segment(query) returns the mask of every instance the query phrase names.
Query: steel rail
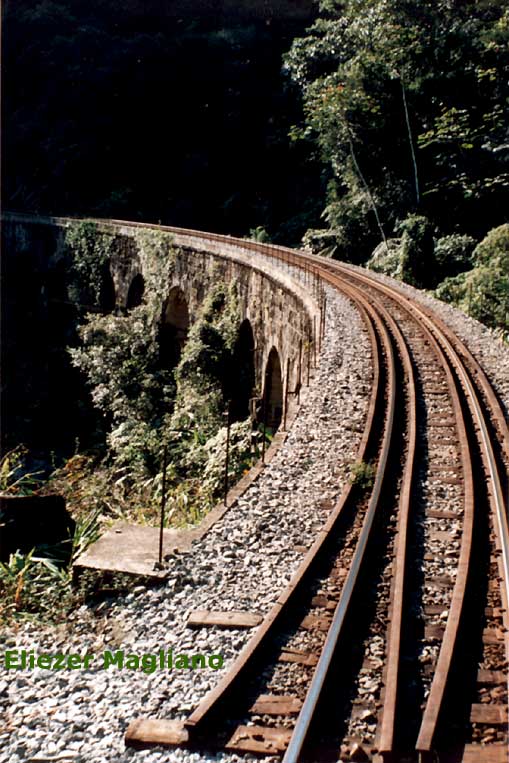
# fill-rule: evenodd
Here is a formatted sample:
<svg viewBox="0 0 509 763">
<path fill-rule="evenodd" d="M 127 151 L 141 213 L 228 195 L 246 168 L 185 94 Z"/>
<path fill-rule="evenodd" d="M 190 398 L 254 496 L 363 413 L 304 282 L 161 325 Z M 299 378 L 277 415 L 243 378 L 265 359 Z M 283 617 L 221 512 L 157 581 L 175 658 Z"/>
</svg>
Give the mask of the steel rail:
<svg viewBox="0 0 509 763">
<path fill-rule="evenodd" d="M 217 707 L 234 685 L 238 683 L 256 653 L 262 648 L 290 600 L 295 598 L 299 591 L 300 585 L 326 542 L 334 531 L 336 525 L 350 497 L 353 485 L 349 484 L 343 492 L 338 504 L 320 531 L 318 536 L 287 587 L 239 656 L 228 673 L 216 687 L 209 692 L 199 706 L 183 724 L 190 730 L 195 730 L 206 723 L 207 719 L 216 711 Z M 381 394 L 381 375 L 379 351 L 374 328 L 375 322 L 373 311 L 367 302 L 360 298 L 358 303 L 370 334 L 374 367 L 373 385 L 365 428 L 357 455 L 358 462 L 364 460 L 375 423 L 375 413 Z"/>
<path fill-rule="evenodd" d="M 389 398 L 388 402 L 385 428 L 375 482 L 361 530 L 354 553 L 329 630 L 302 707 L 299 714 L 288 746 L 283 759 L 283 763 L 298 763 L 309 729 L 314 718 L 318 702 L 341 636 L 346 618 L 350 608 L 353 594 L 365 556 L 378 507 L 392 440 L 396 401 L 396 374 L 394 352 L 388 333 L 384 330 L 383 337 L 385 346 L 388 377 Z"/>
<path fill-rule="evenodd" d="M 458 569 L 449 614 L 430 693 L 426 705 L 416 746 L 421 756 L 431 752 L 444 699 L 447 682 L 458 637 L 460 623 L 466 591 L 472 550 L 474 514 L 474 497 L 472 467 L 467 435 L 458 394 L 451 372 L 445 360 L 445 355 L 438 346 L 443 359 L 443 365 L 447 372 L 449 390 L 454 402 L 465 481 L 465 511 Z M 419 325 L 426 328 L 426 333 L 438 334 L 436 344 L 445 345 L 445 351 L 463 386 L 470 407 L 476 398 L 473 387 L 457 355 L 450 344 L 430 318 L 416 309 L 413 303 L 408 306 L 409 301 L 398 292 L 382 285 L 370 278 L 348 269 L 347 272 L 354 281 L 361 281 L 386 294 L 416 319 Z M 491 459 L 488 454 L 487 460 L 497 505 L 496 515 L 498 528 L 502 525 L 504 518 L 502 492 L 486 426 L 479 407 L 474 413 L 480 430 L 487 439 L 483 446 L 491 449 Z M 508 537 L 502 529 L 501 541 L 505 566 L 507 557 L 504 539 Z M 345 268 L 334 263 L 335 267 L 328 266 L 327 270 L 337 270 L 344 272 Z M 324 266 L 317 266 L 323 277 Z M 396 701 L 392 696 L 391 703 Z"/>
<path fill-rule="evenodd" d="M 398 302 L 404 303 L 407 310 L 416 314 L 419 318 L 437 338 L 450 358 L 465 392 L 465 396 L 472 414 L 481 447 L 481 453 L 490 477 L 490 492 L 496 508 L 494 518 L 497 524 L 503 562 L 504 586 L 506 597 L 509 590 L 509 533 L 507 513 L 498 466 L 486 420 L 475 386 L 459 354 L 462 353 L 480 379 L 477 385 L 486 397 L 492 418 L 499 430 L 502 449 L 509 458 L 509 429 L 500 405 L 486 375 L 475 358 L 461 340 L 439 319 L 435 319 L 429 310 L 421 308 L 398 291 L 392 289 L 399 297 Z M 369 280 L 374 287 L 387 292 L 389 288 L 368 276 L 362 276 L 364 281 Z"/>
<path fill-rule="evenodd" d="M 428 729 L 428 735 L 431 739 L 429 748 L 435 735 L 439 714 L 443 704 L 444 695 L 458 633 L 465 595 L 470 564 L 473 536 L 474 506 L 474 493 L 472 467 L 465 424 L 458 393 L 450 367 L 438 343 L 427 327 L 423 326 L 425 333 L 435 346 L 435 350 L 446 374 L 449 391 L 453 404 L 460 445 L 463 471 L 465 476 L 464 517 L 458 572 L 454 587 L 450 609 L 438 662 L 424 715 L 422 728 Z M 389 653 L 392 685 L 387 684 L 385 703 L 388 709 L 384 729 L 384 737 L 379 751 L 388 755 L 392 752 L 393 736 L 390 732 L 390 728 L 394 729 L 391 713 L 395 711 L 397 696 L 399 655 Z M 398 637 L 394 634 L 392 647 L 399 647 Z M 326 272 L 333 272 L 336 268 L 321 268 L 323 277 Z M 329 281 L 331 276 L 325 276 Z"/>
<path fill-rule="evenodd" d="M 406 341 L 395 320 L 390 316 L 390 328 L 396 339 L 405 374 L 405 386 L 407 390 L 408 424 L 407 440 L 402 483 L 398 508 L 398 520 L 394 554 L 394 572 L 392 578 L 392 601 L 386 651 L 387 656 L 384 677 L 385 693 L 381 719 L 375 741 L 375 746 L 382 755 L 391 754 L 395 745 L 397 707 L 401 675 L 400 660 L 406 579 L 408 535 L 410 521 L 411 499 L 413 485 L 417 439 L 417 408 L 416 387 L 413 364 Z"/>
<path fill-rule="evenodd" d="M 509 585 L 509 534 L 506 509 L 497 462 L 483 410 L 471 378 L 460 355 L 466 358 L 472 374 L 478 376 L 477 386 L 481 388 L 487 401 L 486 407 L 500 434 L 502 452 L 509 456 L 509 435 L 506 422 L 499 403 L 484 372 L 462 341 L 429 310 L 419 307 L 396 289 L 385 286 L 371 276 L 363 275 L 348 266 L 333 263 L 333 269 L 359 281 L 367 283 L 373 288 L 386 294 L 413 314 L 421 325 L 426 324 L 444 350 L 456 372 L 478 433 L 482 458 L 490 477 L 489 486 L 490 502 L 494 508 L 493 519 L 502 553 L 503 586 L 502 593 L 507 604 Z M 451 607 L 435 676 L 421 726 L 417 748 L 423 754 L 430 751 L 434 736 L 453 649 L 457 634 L 449 639 L 448 632 L 452 610 L 462 610 L 456 584 Z M 94 220 L 95 222 L 120 226 L 162 229 L 183 236 L 217 241 L 281 259 L 298 267 L 305 261 L 312 263 L 311 269 L 316 276 L 326 273 L 323 262 L 318 265 L 316 257 L 284 248 L 234 238 L 217 234 L 210 234 L 179 228 L 121 221 Z M 466 537 L 464 532 L 460 554 L 462 577 L 467 575 L 468 568 L 463 541 Z M 509 653 L 509 648 L 506 634 L 506 649 Z M 433 691 L 441 683 L 441 690 Z M 63 218 L 50 218 L 59 221 Z"/>
<path fill-rule="evenodd" d="M 509 586 L 509 532 L 501 482 L 491 440 L 484 415 L 475 388 L 465 367 L 454 347 L 442 330 L 442 326 L 419 308 L 405 296 L 368 276 L 354 272 L 356 278 L 389 296 L 405 308 L 407 312 L 414 315 L 421 325 L 425 326 L 442 347 L 456 373 L 459 382 L 463 388 L 466 401 L 472 415 L 478 440 L 481 448 L 481 456 L 489 475 L 489 493 L 493 516 L 502 554 L 501 560 L 504 584 L 501 588 L 502 597 L 507 601 Z M 453 598 L 437 666 L 423 716 L 416 747 L 421 759 L 431 753 L 443 702 L 450 665 L 452 660 L 463 600 L 465 595 L 468 572 L 468 564 L 462 541 L 459 568 L 461 572 L 461 579 L 458 575 L 453 593 Z M 454 610 L 455 615 L 456 633 L 448 627 Z M 505 639 L 506 654 L 509 653 L 509 637 L 506 630 Z M 462 584 L 463 591 L 457 589 L 459 578 Z M 489 400 L 488 390 L 484 393 Z"/>
</svg>

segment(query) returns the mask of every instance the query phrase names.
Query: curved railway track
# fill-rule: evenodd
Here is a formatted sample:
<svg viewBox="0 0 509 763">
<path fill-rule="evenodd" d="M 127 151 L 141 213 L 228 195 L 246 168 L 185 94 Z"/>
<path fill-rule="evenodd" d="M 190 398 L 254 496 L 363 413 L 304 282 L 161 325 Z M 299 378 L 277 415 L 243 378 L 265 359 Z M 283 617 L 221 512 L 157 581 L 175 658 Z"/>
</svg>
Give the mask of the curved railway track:
<svg viewBox="0 0 509 763">
<path fill-rule="evenodd" d="M 358 458 L 377 466 L 371 491 L 348 486 L 292 580 L 225 677 L 182 725 L 134 720 L 125 736 L 128 745 L 183 744 L 193 747 L 221 747 L 283 756 L 284 763 L 306 760 L 463 761 L 467 763 L 497 763 L 508 760 L 509 544 L 507 493 L 509 478 L 509 432 L 501 405 L 482 368 L 465 345 L 432 311 L 362 270 L 286 248 L 182 229 L 109 220 L 96 222 L 125 227 L 159 227 L 174 234 L 176 243 L 248 250 L 280 261 L 295 273 L 340 291 L 357 305 L 369 331 L 374 365 L 372 394 Z M 270 684 L 270 655 L 279 652 L 279 661 L 302 665 L 307 674 L 298 696 L 260 696 L 260 686 Z M 363 704 L 356 676 L 347 668 L 350 652 L 368 661 L 374 639 L 383 644 L 383 667 L 374 668 L 375 706 Z M 314 653 L 293 648 L 306 621 L 319 624 Z M 352 736 L 359 709 L 369 721 L 360 744 Z M 446 574 L 437 580 L 435 561 L 443 556 Z"/>
</svg>

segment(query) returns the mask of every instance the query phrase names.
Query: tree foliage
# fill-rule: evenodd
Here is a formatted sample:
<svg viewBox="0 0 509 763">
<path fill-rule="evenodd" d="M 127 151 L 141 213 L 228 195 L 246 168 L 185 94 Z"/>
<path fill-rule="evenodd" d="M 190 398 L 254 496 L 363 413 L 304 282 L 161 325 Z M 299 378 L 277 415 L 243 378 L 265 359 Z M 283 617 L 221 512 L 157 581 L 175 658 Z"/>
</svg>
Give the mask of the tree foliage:
<svg viewBox="0 0 509 763">
<path fill-rule="evenodd" d="M 502 338 L 509 340 L 509 224 L 504 224 L 490 231 L 474 250 L 472 256 L 473 268 L 454 277 L 446 278 L 435 291 L 438 297 L 459 306 L 470 315 L 496 330 Z"/>
<path fill-rule="evenodd" d="M 304 38 L 295 40 L 285 65 L 303 95 L 304 125 L 292 132 L 293 137 L 315 141 L 330 177 L 323 217 L 336 239 L 337 254 L 357 261 L 365 259 L 379 239 L 393 234 L 398 222 L 415 213 L 428 217 L 443 235 L 459 231 L 479 237 L 507 216 L 509 180 L 509 143 L 507 131 L 507 105 L 509 93 L 509 12 L 504 4 L 490 0 L 482 2 L 395 0 L 321 0 L 320 16 Z"/>
</svg>

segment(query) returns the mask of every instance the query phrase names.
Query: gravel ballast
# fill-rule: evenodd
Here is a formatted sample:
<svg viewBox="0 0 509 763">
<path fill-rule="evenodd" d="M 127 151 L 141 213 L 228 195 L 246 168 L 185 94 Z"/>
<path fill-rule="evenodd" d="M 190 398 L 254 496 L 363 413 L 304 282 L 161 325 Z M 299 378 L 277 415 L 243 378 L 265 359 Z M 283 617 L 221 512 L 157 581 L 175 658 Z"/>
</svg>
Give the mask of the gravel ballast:
<svg viewBox="0 0 509 763">
<path fill-rule="evenodd" d="M 329 290 L 325 338 L 319 364 L 309 388 L 303 388 L 299 413 L 287 438 L 270 463 L 239 500 L 188 553 L 170 560 L 168 582 L 158 588 L 135 587 L 128 595 L 94 608 L 82 606 L 65 626 L 48 627 L 27 623 L 2 633 L 2 649 L 25 649 L 40 653 L 96 654 L 88 670 L 3 670 L 0 674 L 0 706 L 3 718 L 0 734 L 0 762 L 16 763 L 49 760 L 68 760 L 95 763 L 122 761 L 182 761 L 241 760 L 236 755 L 200 755 L 182 750 L 126 751 L 123 738 L 128 724 L 136 717 L 185 718 L 233 662 L 253 631 L 185 627 L 189 613 L 195 609 L 238 610 L 265 615 L 293 574 L 348 479 L 364 427 L 371 386 L 371 360 L 369 340 L 359 315 L 347 300 Z M 223 669 L 157 670 L 150 674 L 135 670 L 102 667 L 104 650 L 151 655 L 161 650 L 177 653 L 223 654 Z"/>
<path fill-rule="evenodd" d="M 0 670 L 0 763 L 24 763 L 28 761 L 71 761 L 95 763 L 186 761 L 245 761 L 250 759 L 230 754 L 206 755 L 180 750 L 126 751 L 123 733 L 135 717 L 185 718 L 221 677 L 249 639 L 252 631 L 186 628 L 188 614 L 195 609 L 241 610 L 265 615 L 303 558 L 303 548 L 309 546 L 349 477 L 364 425 L 371 386 L 370 345 L 360 316 L 348 301 L 328 288 L 326 333 L 319 366 L 309 389 L 303 390 L 301 407 L 288 438 L 268 466 L 237 503 L 189 553 L 171 560 L 167 584 L 151 590 L 137 585 L 128 595 L 94 608 L 80 607 L 65 626 L 47 627 L 27 623 L 1 633 L 2 651 L 11 648 L 33 650 L 37 653 L 95 654 L 97 663 L 88 670 Z M 413 288 L 383 276 L 376 277 L 432 308 L 463 340 L 482 365 L 497 390 L 505 409 L 509 411 L 509 348 L 484 327 L 453 308 Z M 224 655 L 223 669 L 157 671 L 148 675 L 139 670 L 100 669 L 104 650 L 121 650 L 139 655 L 167 651 Z"/>
</svg>

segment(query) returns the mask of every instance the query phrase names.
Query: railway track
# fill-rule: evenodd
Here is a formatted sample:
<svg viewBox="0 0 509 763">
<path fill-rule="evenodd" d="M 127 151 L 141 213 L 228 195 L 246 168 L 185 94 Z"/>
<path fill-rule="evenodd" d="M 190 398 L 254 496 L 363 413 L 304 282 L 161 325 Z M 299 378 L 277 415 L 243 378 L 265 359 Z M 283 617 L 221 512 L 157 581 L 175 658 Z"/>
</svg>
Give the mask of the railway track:
<svg viewBox="0 0 509 763">
<path fill-rule="evenodd" d="M 376 471 L 372 487 L 349 485 L 290 583 L 227 674 L 183 723 L 135 720 L 125 736 L 129 745 L 168 744 L 278 755 L 286 763 L 308 760 L 461 761 L 465 763 L 497 763 L 508 760 L 509 558 L 508 505 L 509 433 L 501 404 L 481 367 L 460 339 L 428 309 L 361 270 L 286 248 L 163 226 L 183 245 L 249 250 L 277 260 L 313 285 L 324 284 L 343 293 L 357 305 L 369 331 L 374 365 L 372 396 L 357 460 L 371 463 Z M 97 221 L 124 227 L 158 227 L 114 221 Z"/>
</svg>

